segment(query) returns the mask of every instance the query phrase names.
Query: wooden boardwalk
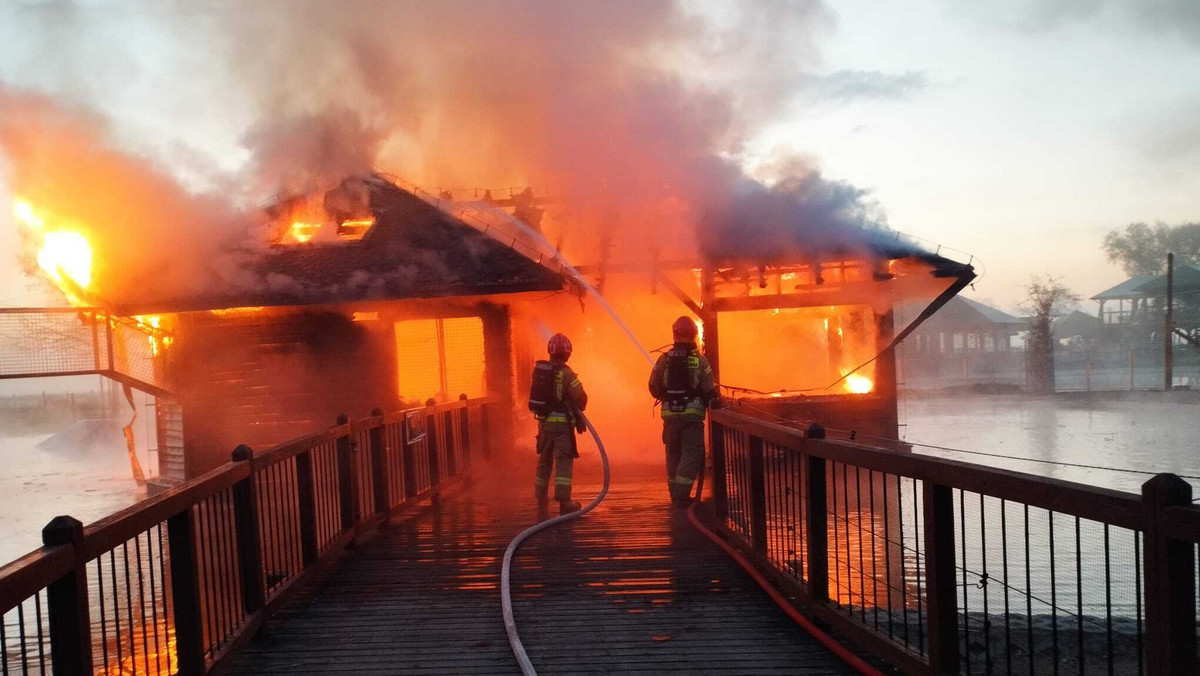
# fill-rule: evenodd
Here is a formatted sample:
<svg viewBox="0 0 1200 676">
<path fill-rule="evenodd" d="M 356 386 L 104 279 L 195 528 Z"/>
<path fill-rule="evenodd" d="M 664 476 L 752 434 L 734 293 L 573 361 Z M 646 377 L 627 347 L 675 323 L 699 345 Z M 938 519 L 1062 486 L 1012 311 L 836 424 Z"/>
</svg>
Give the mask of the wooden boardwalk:
<svg viewBox="0 0 1200 676">
<path fill-rule="evenodd" d="M 845 674 L 853 672 L 796 626 L 719 550 L 687 523 L 686 515 L 667 506 L 663 480 L 615 480 L 607 501 L 584 519 L 538 535 L 519 552 L 513 575 L 515 613 L 526 648 L 540 673 Z M 510 538 L 537 518 L 526 476 L 508 478 L 476 467 L 477 485 L 442 499 L 440 506 L 395 519 L 286 604 L 256 639 L 239 654 L 230 671 L 240 674 L 289 673 L 519 674 L 501 620 L 498 577 L 503 552 Z M 576 489 L 580 497 L 594 496 L 595 487 L 585 484 Z"/>
</svg>

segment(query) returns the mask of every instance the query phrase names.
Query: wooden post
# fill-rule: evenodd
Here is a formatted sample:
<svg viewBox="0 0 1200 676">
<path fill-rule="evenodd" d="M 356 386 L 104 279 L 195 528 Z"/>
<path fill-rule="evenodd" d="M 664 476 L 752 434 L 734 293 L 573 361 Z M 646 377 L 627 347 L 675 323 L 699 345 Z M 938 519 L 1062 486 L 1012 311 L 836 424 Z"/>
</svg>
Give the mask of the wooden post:
<svg viewBox="0 0 1200 676">
<path fill-rule="evenodd" d="M 402 422 L 402 445 L 401 449 L 404 490 L 404 499 L 410 499 L 419 492 L 414 457 L 414 450 L 409 440 L 411 432 L 407 414 Z"/>
<path fill-rule="evenodd" d="M 828 508 L 826 462 L 824 458 L 812 456 L 807 443 L 800 459 L 805 471 L 804 502 L 804 514 L 807 543 L 806 568 L 809 595 L 814 603 L 825 603 L 828 599 L 829 564 L 828 559 Z M 812 423 L 805 433 L 805 439 L 822 440 L 826 438 L 826 431 L 819 423 Z"/>
<path fill-rule="evenodd" d="M 765 486 L 764 452 L 762 439 L 749 434 L 749 462 L 751 529 L 751 539 L 754 550 L 765 555 L 767 551 L 767 524 Z"/>
<path fill-rule="evenodd" d="M 710 424 L 710 445 L 712 460 L 712 476 L 711 480 L 713 497 L 714 511 L 718 520 L 723 524 L 728 514 L 728 491 L 727 486 L 724 426 L 712 420 Z"/>
<path fill-rule="evenodd" d="M 48 586 L 46 595 L 48 608 L 50 640 L 54 674 L 83 674 L 92 672 L 92 649 L 86 563 L 79 557 L 79 549 L 83 542 L 83 523 L 69 516 L 58 516 L 49 522 L 42 530 L 43 544 L 48 547 L 71 546 L 76 565 L 71 571 Z"/>
<path fill-rule="evenodd" d="M 357 502 L 356 497 L 356 482 L 353 470 L 353 462 L 350 436 L 347 434 L 336 438 L 337 481 L 339 489 L 340 509 L 340 523 L 342 532 L 348 531 L 354 527 L 356 521 L 355 514 Z M 348 416 L 343 413 L 336 418 L 336 425 L 346 425 L 349 421 Z"/>
<path fill-rule="evenodd" d="M 1187 482 L 1172 474 L 1158 474 L 1142 485 L 1142 493 L 1146 519 L 1144 534 L 1145 547 L 1143 551 L 1145 586 L 1147 673 L 1169 676 L 1183 676 L 1197 673 L 1195 599 L 1196 594 L 1195 557 L 1192 543 L 1171 538 L 1165 533 L 1166 507 L 1191 505 L 1192 489 Z"/>
<path fill-rule="evenodd" d="M 376 424 L 368 432 L 373 479 L 374 499 L 374 508 L 376 513 L 385 514 L 389 511 L 389 499 L 386 449 L 382 419 L 384 414 L 381 408 L 377 407 L 371 411 L 371 416 L 376 419 Z"/>
<path fill-rule="evenodd" d="M 492 431 L 489 424 L 489 411 L 490 405 L 485 403 L 480 405 L 480 423 L 481 433 L 482 455 L 484 459 L 491 459 L 491 439 Z"/>
<path fill-rule="evenodd" d="M 200 604 L 200 584 L 198 570 L 196 544 L 196 524 L 193 510 L 188 507 L 168 519 L 168 532 L 173 610 L 175 626 L 178 673 L 185 676 L 199 675 L 205 673 L 205 664 L 203 638 L 203 623 Z"/>
<path fill-rule="evenodd" d="M 447 451 L 446 456 L 446 473 L 447 477 L 452 477 L 458 475 L 458 465 L 457 440 L 455 436 L 453 410 L 448 410 L 443 412 L 442 417 L 442 429 L 445 439 L 445 443 Z"/>
<path fill-rule="evenodd" d="M 307 568 L 317 561 L 318 555 L 314 477 L 312 463 L 311 450 L 305 450 L 296 456 L 298 514 L 303 566 Z"/>
<path fill-rule="evenodd" d="M 809 594 L 814 605 L 828 601 L 828 509 L 825 459 L 807 454 L 805 511 L 807 538 L 807 578 Z"/>
<path fill-rule="evenodd" d="M 1090 393 L 1092 391 L 1091 382 L 1091 370 L 1092 370 L 1090 350 L 1085 349 L 1085 383 L 1086 391 Z"/>
<path fill-rule="evenodd" d="M 1172 391 L 1173 387 L 1173 336 L 1174 332 L 1173 311 L 1174 286 L 1173 281 L 1173 266 L 1174 258 L 1173 253 L 1168 253 L 1167 264 L 1167 288 L 1164 331 L 1164 391 Z"/>
<path fill-rule="evenodd" d="M 470 418 L 468 405 L 464 405 L 459 411 L 459 446 L 461 450 L 463 471 L 470 467 L 471 455 L 471 449 Z"/>
<path fill-rule="evenodd" d="M 433 410 L 435 403 L 431 398 L 426 403 L 427 408 L 425 418 L 426 434 L 426 443 L 429 462 L 430 486 L 438 486 L 441 478 L 437 428 L 437 417 Z"/>
<path fill-rule="evenodd" d="M 958 674 L 960 661 L 957 615 L 955 545 L 953 492 L 950 488 L 925 481 L 923 485 L 923 501 L 925 560 L 925 576 L 928 619 L 928 655 L 932 673 L 942 675 Z"/>
<path fill-rule="evenodd" d="M 251 616 L 265 605 L 265 584 L 259 530 L 259 522 L 257 490 L 253 471 L 248 476 L 235 484 L 232 488 L 235 527 L 244 611 Z M 245 445 L 240 445 L 232 452 L 232 460 L 250 465 L 253 457 L 252 449 Z"/>
<path fill-rule="evenodd" d="M 714 373 L 714 381 L 720 382 L 719 314 L 712 306 L 715 299 L 714 278 L 714 269 L 707 265 L 702 269 L 701 280 L 701 306 L 704 312 L 701 318 L 704 331 L 704 353 Z"/>
</svg>

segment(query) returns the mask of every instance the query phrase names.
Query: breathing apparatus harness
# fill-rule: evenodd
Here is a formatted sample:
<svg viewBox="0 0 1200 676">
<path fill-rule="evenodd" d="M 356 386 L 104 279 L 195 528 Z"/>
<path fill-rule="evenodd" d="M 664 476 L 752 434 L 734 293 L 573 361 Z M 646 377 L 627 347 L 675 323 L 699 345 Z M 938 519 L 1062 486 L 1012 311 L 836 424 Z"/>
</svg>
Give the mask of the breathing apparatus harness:
<svg viewBox="0 0 1200 676">
<path fill-rule="evenodd" d="M 689 403 L 699 395 L 700 371 L 700 361 L 694 345 L 690 344 L 677 343 L 667 353 L 667 359 L 664 376 L 664 390 L 663 405 L 669 411 L 676 413 L 683 413 Z"/>
</svg>

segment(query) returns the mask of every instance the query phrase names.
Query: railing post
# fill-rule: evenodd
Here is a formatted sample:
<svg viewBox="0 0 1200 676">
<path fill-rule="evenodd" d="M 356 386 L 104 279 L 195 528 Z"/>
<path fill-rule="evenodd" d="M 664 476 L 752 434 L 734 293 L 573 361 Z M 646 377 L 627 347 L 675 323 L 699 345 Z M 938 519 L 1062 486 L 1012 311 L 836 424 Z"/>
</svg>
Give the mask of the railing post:
<svg viewBox="0 0 1200 676">
<path fill-rule="evenodd" d="M 456 451 L 456 441 L 453 420 L 453 409 L 445 411 L 442 415 L 442 427 L 447 451 L 446 456 L 446 477 L 455 477 L 458 473 L 458 459 Z"/>
<path fill-rule="evenodd" d="M 79 549 L 83 541 L 83 523 L 69 516 L 58 516 L 49 522 L 42 530 L 43 544 L 48 547 L 71 546 L 76 565 L 72 571 L 51 583 L 47 588 L 47 597 L 51 649 L 54 674 L 80 674 L 92 672 L 92 651 L 86 563 L 79 558 Z"/>
<path fill-rule="evenodd" d="M 710 445 L 712 461 L 712 476 L 711 480 L 713 497 L 714 512 L 717 519 L 723 524 L 728 514 L 728 497 L 727 486 L 724 425 L 715 421 L 710 421 Z"/>
<path fill-rule="evenodd" d="M 1186 506 L 1191 504 L 1192 488 L 1187 482 L 1173 474 L 1159 474 L 1142 485 L 1142 492 L 1145 509 L 1144 548 L 1145 603 L 1146 613 L 1146 652 L 1148 673 L 1170 676 L 1196 673 L 1195 557 L 1192 543 L 1171 538 L 1165 533 L 1166 508 L 1172 506 Z"/>
<path fill-rule="evenodd" d="M 465 403 L 459 411 L 459 446 L 461 450 L 463 470 L 464 472 L 470 467 L 471 461 L 471 449 L 470 414 L 469 406 L 466 402 L 466 397 L 464 394 L 461 398 Z"/>
<path fill-rule="evenodd" d="M 430 398 L 426 403 L 427 408 L 425 417 L 426 433 L 426 442 L 429 462 L 430 488 L 440 484 L 440 466 L 437 427 L 437 417 L 433 410 L 436 402 Z"/>
<path fill-rule="evenodd" d="M 957 598 L 953 493 L 951 488 L 926 481 L 923 485 L 923 507 L 928 636 L 928 655 L 932 672 L 946 675 L 959 673 L 959 634 L 957 618 Z"/>
<path fill-rule="evenodd" d="M 480 415 L 480 424 L 482 455 L 484 459 L 491 459 L 491 429 L 489 423 L 489 413 L 490 404 L 484 403 L 479 405 Z"/>
<path fill-rule="evenodd" d="M 389 511 L 387 460 L 382 418 L 384 414 L 382 409 L 377 406 L 371 413 L 378 423 L 369 430 L 369 440 L 374 492 L 374 505 L 376 513 L 385 514 Z"/>
<path fill-rule="evenodd" d="M 402 422 L 402 464 L 404 487 L 404 500 L 410 499 L 419 492 L 416 471 L 413 445 L 410 441 L 411 431 L 408 415 L 406 414 Z"/>
<path fill-rule="evenodd" d="M 168 532 L 173 610 L 175 626 L 178 673 L 184 676 L 201 675 L 205 670 L 203 631 L 200 602 L 200 587 L 197 560 L 195 515 L 190 506 L 168 518 Z"/>
<path fill-rule="evenodd" d="M 828 506 L 826 476 L 826 460 L 806 452 L 804 456 L 806 460 L 805 511 L 807 543 L 806 564 L 809 596 L 814 604 L 825 603 L 828 599 Z M 808 439 L 824 439 L 824 430 L 815 426 L 808 431 Z"/>
<path fill-rule="evenodd" d="M 298 518 L 303 566 L 307 568 L 317 561 L 318 555 L 317 532 L 314 479 L 311 450 L 306 450 L 295 456 L 297 481 Z"/>
<path fill-rule="evenodd" d="M 341 532 L 346 532 L 353 528 L 356 522 L 355 514 L 357 502 L 356 497 L 356 483 L 353 470 L 353 463 L 350 437 L 348 433 L 337 438 L 336 443 L 337 479 L 339 488 Z M 348 416 L 343 413 L 336 418 L 336 425 L 346 425 L 349 421 Z"/>
<path fill-rule="evenodd" d="M 245 613 L 252 615 L 265 605 L 265 586 L 259 530 L 259 521 L 257 491 L 252 465 L 253 452 L 251 448 L 245 445 L 239 445 L 232 453 L 233 462 L 245 463 L 251 470 L 248 476 L 235 484 L 232 488 L 235 527 L 243 602 Z"/>
<path fill-rule="evenodd" d="M 767 524 L 765 486 L 765 473 L 763 440 L 751 434 L 749 438 L 749 459 L 751 539 L 754 550 L 761 554 L 767 554 Z"/>
</svg>

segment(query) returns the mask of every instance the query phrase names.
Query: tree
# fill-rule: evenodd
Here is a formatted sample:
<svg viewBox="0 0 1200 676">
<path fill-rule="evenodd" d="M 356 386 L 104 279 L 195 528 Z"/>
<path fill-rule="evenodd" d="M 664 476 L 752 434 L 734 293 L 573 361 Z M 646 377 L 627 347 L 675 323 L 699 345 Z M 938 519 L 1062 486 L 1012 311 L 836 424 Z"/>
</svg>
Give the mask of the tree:
<svg viewBox="0 0 1200 676">
<path fill-rule="evenodd" d="M 1115 230 L 1104 236 L 1103 248 L 1109 261 L 1120 264 L 1129 276 L 1164 274 L 1167 253 L 1172 252 L 1183 262 L 1200 262 L 1200 223 L 1184 223 L 1173 227 L 1159 221 L 1153 226 L 1139 222 L 1129 224 L 1123 231 Z"/>
<path fill-rule="evenodd" d="M 1053 320 L 1073 309 L 1080 297 L 1063 285 L 1059 279 L 1046 276 L 1032 276 L 1026 287 L 1027 295 L 1023 308 L 1031 313 L 1032 317 L 1026 357 L 1027 361 L 1026 367 L 1030 389 L 1037 392 L 1050 393 L 1055 392 L 1053 339 L 1051 329 Z"/>
</svg>

